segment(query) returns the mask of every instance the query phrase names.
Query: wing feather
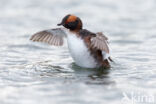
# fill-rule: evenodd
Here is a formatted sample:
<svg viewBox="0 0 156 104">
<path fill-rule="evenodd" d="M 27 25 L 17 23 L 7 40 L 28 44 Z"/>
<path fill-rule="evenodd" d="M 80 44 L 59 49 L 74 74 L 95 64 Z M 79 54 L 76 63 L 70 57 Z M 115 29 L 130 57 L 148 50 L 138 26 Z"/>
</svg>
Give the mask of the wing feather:
<svg viewBox="0 0 156 104">
<path fill-rule="evenodd" d="M 45 42 L 46 44 L 48 37 L 49 39 L 49 36 L 46 32 L 45 37 L 43 40 L 43 42 Z"/>
<path fill-rule="evenodd" d="M 49 41 L 51 38 L 49 34 L 46 35 L 48 36 L 47 39 L 44 41 L 49 44 Z"/>
<path fill-rule="evenodd" d="M 96 36 L 91 38 L 91 45 L 95 48 L 99 49 L 106 52 L 107 53 L 109 53 L 109 48 L 107 42 L 108 38 L 105 36 L 100 32 L 101 33 L 97 33 Z"/>
<path fill-rule="evenodd" d="M 53 44 L 54 40 L 54 38 L 51 38 L 49 42 L 49 44 Z"/>
<path fill-rule="evenodd" d="M 55 46 L 56 44 L 56 37 L 51 38 L 54 40 L 52 42 Z"/>
<path fill-rule="evenodd" d="M 45 34 L 43 34 L 38 41 L 40 41 L 38 42 L 42 41 L 45 36 Z"/>
<path fill-rule="evenodd" d="M 63 38 L 66 37 L 66 34 L 64 29 L 62 28 L 58 28 L 54 29 L 51 29 L 38 32 L 36 34 L 32 35 L 33 36 L 29 39 L 35 42 L 42 42 L 47 43 L 51 45 L 62 46 L 63 44 Z"/>
</svg>

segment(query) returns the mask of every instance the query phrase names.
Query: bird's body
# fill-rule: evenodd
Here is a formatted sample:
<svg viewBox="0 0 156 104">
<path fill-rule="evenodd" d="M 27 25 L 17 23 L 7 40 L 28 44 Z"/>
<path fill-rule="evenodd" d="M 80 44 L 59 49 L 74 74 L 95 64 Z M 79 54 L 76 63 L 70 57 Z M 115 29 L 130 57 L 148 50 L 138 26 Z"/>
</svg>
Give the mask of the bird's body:
<svg viewBox="0 0 156 104">
<path fill-rule="evenodd" d="M 59 28 L 46 30 L 39 32 L 35 34 L 31 37 L 31 40 L 36 41 L 48 43 L 52 45 L 60 46 L 63 45 L 63 37 L 67 38 L 67 42 L 70 54 L 77 65 L 82 67 L 89 68 L 105 67 L 108 68 L 110 67 L 109 60 L 109 48 L 107 44 L 107 37 L 106 37 L 101 33 L 94 33 L 82 28 L 82 24 L 81 20 L 77 17 L 72 15 L 67 15 L 62 21 L 62 23 L 58 25 L 62 25 L 66 28 Z"/>
<path fill-rule="evenodd" d="M 91 54 L 86 45 L 84 41 L 81 37 L 79 37 L 72 32 L 69 31 L 67 34 L 68 34 L 67 36 L 67 40 L 68 46 L 70 53 L 76 64 L 82 67 L 93 68 L 97 67 L 97 63 L 93 56 Z"/>
</svg>

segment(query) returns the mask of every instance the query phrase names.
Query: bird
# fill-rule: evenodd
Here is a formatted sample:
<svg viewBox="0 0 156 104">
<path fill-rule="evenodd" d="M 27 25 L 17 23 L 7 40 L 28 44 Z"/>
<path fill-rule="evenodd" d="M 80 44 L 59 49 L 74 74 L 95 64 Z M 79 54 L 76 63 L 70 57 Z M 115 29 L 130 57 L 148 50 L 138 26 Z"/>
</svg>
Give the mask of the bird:
<svg viewBox="0 0 156 104">
<path fill-rule="evenodd" d="M 47 43 L 51 45 L 58 46 L 62 46 L 64 43 L 64 38 L 68 39 L 67 40 L 68 48 L 71 56 L 75 62 L 75 64 L 83 68 L 101 68 L 101 67 L 105 68 L 109 68 L 111 67 L 110 63 L 112 60 L 110 56 L 110 52 L 108 44 L 108 38 L 101 32 L 99 32 L 95 33 L 83 28 L 83 24 L 80 18 L 72 14 L 68 14 L 62 19 L 61 23 L 57 24 L 57 26 L 63 26 L 61 27 L 40 31 L 36 33 L 31 36 L 30 40 L 34 42 L 40 42 Z"/>
</svg>

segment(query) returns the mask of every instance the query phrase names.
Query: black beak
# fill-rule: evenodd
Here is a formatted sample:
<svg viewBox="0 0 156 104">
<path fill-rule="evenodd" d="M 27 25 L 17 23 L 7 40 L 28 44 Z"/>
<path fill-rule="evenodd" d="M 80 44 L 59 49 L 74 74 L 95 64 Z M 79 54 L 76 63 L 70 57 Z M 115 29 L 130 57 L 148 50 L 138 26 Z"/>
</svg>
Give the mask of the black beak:
<svg viewBox="0 0 156 104">
<path fill-rule="evenodd" d="M 63 24 L 60 23 L 58 24 L 57 25 L 57 26 L 61 26 Z"/>
<path fill-rule="evenodd" d="M 59 26 L 63 25 L 63 23 L 59 23 L 59 24 L 56 25 Z"/>
</svg>

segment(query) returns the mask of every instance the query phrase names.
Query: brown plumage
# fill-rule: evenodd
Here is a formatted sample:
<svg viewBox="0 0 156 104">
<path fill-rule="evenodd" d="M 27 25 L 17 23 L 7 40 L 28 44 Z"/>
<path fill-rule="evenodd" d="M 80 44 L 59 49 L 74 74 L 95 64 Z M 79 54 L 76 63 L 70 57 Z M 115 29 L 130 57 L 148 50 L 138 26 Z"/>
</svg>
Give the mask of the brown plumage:
<svg viewBox="0 0 156 104">
<path fill-rule="evenodd" d="M 86 45 L 88 48 L 88 49 L 93 57 L 98 61 L 98 63 L 102 64 L 100 65 L 106 68 L 109 68 L 110 66 L 108 59 L 103 60 L 105 59 L 103 59 L 102 51 L 104 51 L 109 54 L 109 49 L 107 45 L 107 42 L 108 38 L 101 33 L 102 32 L 96 34 L 89 31 L 85 29 L 81 30 L 80 30 L 79 34 L 83 40 L 84 40 Z"/>
</svg>

